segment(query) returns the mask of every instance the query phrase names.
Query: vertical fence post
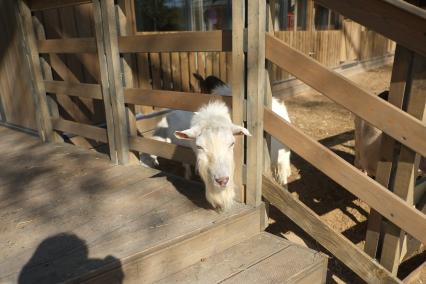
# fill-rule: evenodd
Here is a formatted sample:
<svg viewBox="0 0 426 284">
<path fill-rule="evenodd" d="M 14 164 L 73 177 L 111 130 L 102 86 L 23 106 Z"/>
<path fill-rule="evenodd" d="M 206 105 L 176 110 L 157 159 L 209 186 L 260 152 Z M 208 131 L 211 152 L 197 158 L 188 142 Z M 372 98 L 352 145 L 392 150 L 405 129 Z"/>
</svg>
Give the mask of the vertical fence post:
<svg viewBox="0 0 426 284">
<path fill-rule="evenodd" d="M 403 108 L 403 101 L 406 90 L 410 63 L 412 59 L 412 52 L 402 46 L 398 45 L 395 52 L 395 57 L 393 67 L 389 93 L 389 102 L 399 108 Z M 381 157 L 378 163 L 376 177 L 376 181 L 388 188 L 390 187 L 392 167 L 393 163 L 394 150 L 396 142 L 390 136 L 383 134 L 381 151 L 380 156 Z M 376 258 L 381 230 L 382 218 L 380 214 L 373 209 L 372 209 L 369 216 L 366 236 L 366 240 L 364 248 L 365 252 L 374 258 Z"/>
<path fill-rule="evenodd" d="M 119 163 L 124 164 L 128 163 L 129 152 L 128 143 L 126 115 L 124 100 L 122 81 L 122 76 L 120 62 L 120 57 L 118 49 L 118 41 L 114 2 L 113 0 L 104 0 L 106 1 L 93 0 L 94 8 L 94 15 L 97 44 L 101 75 L 103 95 L 107 120 L 108 136 L 112 160 Z"/>
<path fill-rule="evenodd" d="M 130 88 L 135 87 L 134 80 L 134 76 L 133 76 L 136 64 L 134 56 L 131 54 L 126 54 L 121 57 L 121 63 L 123 70 L 123 83 L 125 87 Z M 117 24 L 119 28 L 119 35 L 124 36 L 132 34 L 132 29 L 129 24 L 128 17 L 124 13 L 126 7 L 124 7 L 124 3 L 121 3 L 121 5 L 116 5 L 116 12 Z M 137 136 L 136 111 L 136 106 L 132 104 L 126 104 L 125 107 L 127 118 L 128 136 L 135 137 Z M 129 163 L 139 163 L 139 152 L 129 151 Z"/>
<path fill-rule="evenodd" d="M 246 203 L 256 206 L 261 203 L 261 194 L 263 166 L 263 121 L 265 74 L 265 56 L 266 4 L 265 0 L 250 0 L 248 3 L 248 47 L 247 52 L 248 60 L 247 67 L 248 71 L 247 94 L 247 126 L 252 136 L 248 138 L 247 147 L 247 183 L 246 187 L 247 191 Z"/>
<path fill-rule="evenodd" d="M 243 125 L 244 121 L 244 107 L 245 85 L 245 67 L 244 44 L 245 11 L 245 0 L 234 0 L 232 3 L 232 75 L 231 79 L 232 91 L 232 116 L 234 124 Z M 244 154 L 244 139 L 241 135 L 236 137 L 234 150 L 235 166 L 235 173 L 234 177 L 236 197 L 237 201 L 244 202 L 243 172 Z"/>
<path fill-rule="evenodd" d="M 32 84 L 33 93 L 33 97 L 36 113 L 38 132 L 40 137 L 43 142 L 48 142 L 55 141 L 55 138 L 48 105 L 41 67 L 32 18 L 31 12 L 24 0 L 18 0 L 17 7 L 19 24 L 23 38 L 25 51 L 29 67 Z"/>
<path fill-rule="evenodd" d="M 416 181 L 418 168 L 420 160 L 420 155 L 403 145 L 401 147 L 396 167 L 394 183 L 392 187 L 393 192 L 408 203 L 412 205 L 416 205 L 414 199 L 414 189 Z M 426 91 L 424 88 L 426 81 L 425 70 L 426 59 L 418 54 L 414 54 L 412 64 L 412 69 L 409 76 L 409 87 L 406 93 L 407 98 L 403 99 L 406 101 L 406 111 L 421 121 L 425 121 Z M 389 224 L 384 228 L 383 239 L 383 246 L 380 260 L 381 264 L 395 275 L 397 274 L 401 256 L 403 252 L 403 245 L 406 240 L 406 234 L 393 224 Z"/>
</svg>

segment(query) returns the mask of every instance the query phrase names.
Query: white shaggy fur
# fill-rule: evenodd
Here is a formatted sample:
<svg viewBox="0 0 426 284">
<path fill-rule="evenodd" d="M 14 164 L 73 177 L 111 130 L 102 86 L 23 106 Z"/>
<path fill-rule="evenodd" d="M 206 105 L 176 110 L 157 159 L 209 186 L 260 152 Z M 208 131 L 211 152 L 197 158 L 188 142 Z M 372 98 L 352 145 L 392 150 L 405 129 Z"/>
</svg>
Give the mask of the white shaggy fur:
<svg viewBox="0 0 426 284">
<path fill-rule="evenodd" d="M 354 161 L 355 166 L 363 171 L 370 176 L 376 176 L 377 167 L 380 156 L 380 152 L 383 134 L 383 132 L 366 121 L 357 116 L 355 118 L 355 163 Z M 426 173 L 426 159 L 422 156 L 419 167 L 419 171 L 422 173 Z"/>
<path fill-rule="evenodd" d="M 227 210 L 232 206 L 235 194 L 233 177 L 234 173 L 233 146 L 235 140 L 234 135 L 249 135 L 247 129 L 232 123 L 228 108 L 223 102 L 214 101 L 202 107 L 195 113 L 177 110 L 170 113 L 160 121 L 155 132 L 154 139 L 192 148 L 196 155 L 197 159 L 197 170 L 205 184 L 206 188 L 206 198 L 211 205 L 216 209 Z M 222 178 L 228 178 L 226 184 L 221 184 L 217 182 Z"/>
<path fill-rule="evenodd" d="M 271 160 L 271 172 L 275 175 L 275 179 L 282 185 L 286 185 L 288 183 L 288 179 L 291 174 L 290 153 L 291 155 L 290 149 L 272 137 L 271 142 L 270 156 Z M 277 100 L 279 99 L 272 97 L 272 111 L 288 122 L 290 122 L 290 120 L 287 109 L 283 101 Z M 232 92 L 230 87 L 226 85 L 222 85 L 212 90 L 212 94 L 216 95 L 227 96 L 232 96 Z"/>
</svg>

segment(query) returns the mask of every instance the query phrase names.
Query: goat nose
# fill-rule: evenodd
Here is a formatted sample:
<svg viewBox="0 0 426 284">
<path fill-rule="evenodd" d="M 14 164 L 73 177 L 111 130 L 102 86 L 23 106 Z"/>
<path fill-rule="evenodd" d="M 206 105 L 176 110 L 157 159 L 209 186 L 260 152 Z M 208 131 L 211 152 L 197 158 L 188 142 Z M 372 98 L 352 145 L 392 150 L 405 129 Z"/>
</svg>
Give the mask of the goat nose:
<svg viewBox="0 0 426 284">
<path fill-rule="evenodd" d="M 225 187 L 227 184 L 229 180 L 229 177 L 223 177 L 219 178 L 215 179 L 215 180 L 221 187 Z"/>
</svg>

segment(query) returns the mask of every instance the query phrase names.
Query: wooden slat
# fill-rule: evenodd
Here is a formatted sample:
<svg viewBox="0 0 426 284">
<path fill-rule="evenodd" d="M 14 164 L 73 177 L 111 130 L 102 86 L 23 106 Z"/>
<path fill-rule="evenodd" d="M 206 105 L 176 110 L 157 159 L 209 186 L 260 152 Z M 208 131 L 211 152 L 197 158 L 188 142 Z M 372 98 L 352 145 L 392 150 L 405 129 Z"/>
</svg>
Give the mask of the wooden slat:
<svg viewBox="0 0 426 284">
<path fill-rule="evenodd" d="M 195 165 L 196 159 L 194 152 L 191 148 L 181 146 L 169 143 L 141 137 L 129 137 L 129 146 L 131 150 L 142 152 L 168 159 L 185 163 Z"/>
<path fill-rule="evenodd" d="M 120 58 L 121 62 L 124 82 L 123 82 L 126 87 L 135 87 L 134 73 L 136 75 L 136 59 L 133 54 L 126 54 Z M 116 5 L 117 22 L 119 35 L 127 35 L 132 33 L 132 29 L 130 27 L 126 17 L 122 9 L 125 5 L 121 1 L 121 5 Z M 126 108 L 127 121 L 128 129 L 127 129 L 129 136 L 137 136 L 136 111 L 136 106 L 131 104 L 126 104 Z M 129 162 L 133 164 L 139 164 L 140 162 L 139 153 L 135 152 L 129 152 Z"/>
<path fill-rule="evenodd" d="M 142 105 L 154 106 L 162 108 L 170 108 L 191 111 L 197 111 L 201 105 L 206 104 L 210 101 L 217 100 L 224 101 L 230 108 L 231 106 L 232 97 L 217 96 L 208 94 L 204 94 L 185 92 L 181 92 L 158 90 L 150 90 L 131 88 L 124 89 L 124 102 L 133 104 Z"/>
<path fill-rule="evenodd" d="M 90 125 L 75 122 L 67 120 L 61 119 L 52 119 L 53 128 L 60 131 L 65 132 L 71 133 L 77 135 L 87 138 L 106 143 L 108 142 L 106 129 Z"/>
<path fill-rule="evenodd" d="M 266 35 L 266 57 L 280 67 L 291 73 L 299 79 L 357 115 L 375 126 L 402 143 L 426 157 L 426 125 L 422 122 L 376 96 L 371 94 L 357 86 L 341 75 L 323 66 L 311 58 L 290 47 L 285 43 L 269 35 Z"/>
<path fill-rule="evenodd" d="M 244 124 L 244 107 L 245 85 L 245 67 L 244 44 L 245 7 L 245 0 L 234 0 L 232 3 L 232 47 L 232 74 L 231 78 L 232 92 L 232 115 L 233 123 L 243 126 Z M 243 178 L 244 150 L 244 138 L 237 136 L 235 140 L 234 152 L 235 170 L 234 177 L 236 197 L 237 201 L 244 202 L 245 197 L 244 195 Z"/>
<path fill-rule="evenodd" d="M 107 66 L 107 70 L 102 70 L 107 73 L 108 79 L 109 93 L 113 119 L 115 144 L 118 161 L 121 164 L 127 164 L 129 160 L 127 126 L 126 114 L 124 102 L 123 89 L 121 77 L 121 71 L 120 56 L 118 48 L 118 37 L 116 13 L 115 9 L 114 0 L 107 0 L 103 1 L 100 1 L 101 17 L 103 33 L 104 37 L 103 42 L 105 49 L 105 54 Z"/>
<path fill-rule="evenodd" d="M 403 105 L 404 96 L 406 92 L 408 80 L 409 71 L 413 56 L 412 52 L 399 45 L 396 47 L 389 92 L 389 102 L 397 107 L 402 109 Z M 394 152 L 396 141 L 387 135 L 383 134 L 381 139 L 380 160 L 378 160 L 375 180 L 385 187 L 391 189 L 390 185 L 392 169 Z M 378 212 L 373 209 L 370 212 L 368 219 L 367 231 L 365 240 L 364 251 L 372 257 L 376 259 L 380 236 L 382 229 L 382 217 Z"/>
<path fill-rule="evenodd" d="M 247 91 L 247 127 L 251 134 L 247 141 L 247 171 L 246 198 L 248 204 L 256 206 L 260 204 L 261 200 L 261 193 L 263 166 L 263 115 L 265 90 L 264 86 L 265 82 L 265 41 L 264 41 L 266 29 L 265 23 L 266 17 L 266 2 L 263 0 L 248 1 L 248 41 L 247 64 L 248 68 Z"/>
<path fill-rule="evenodd" d="M 409 204 L 414 206 L 414 193 L 420 159 L 419 155 L 403 145 L 401 145 L 392 191 L 398 196 Z M 417 54 L 413 57 L 411 77 L 409 78 L 410 84 L 408 98 L 407 112 L 422 121 L 426 121 L 426 59 Z M 383 236 L 384 236 L 380 263 L 389 270 L 396 275 L 399 267 L 402 248 L 402 244 L 406 241 L 405 237 L 405 233 L 398 228 L 392 225 L 385 228 Z"/>
<path fill-rule="evenodd" d="M 95 34 L 96 42 L 98 53 L 98 58 L 100 73 L 100 80 L 102 91 L 105 113 L 107 128 L 107 132 L 109 152 L 112 163 L 118 163 L 118 159 L 116 151 L 115 130 L 113 117 L 113 113 L 111 103 L 111 97 L 109 89 L 108 66 L 106 60 L 106 53 L 104 43 L 104 28 L 103 30 L 101 15 L 102 15 L 101 8 L 101 4 L 99 0 L 93 0 L 93 14 Z"/>
<path fill-rule="evenodd" d="M 101 88 L 99 84 L 72 83 L 72 82 L 57 81 L 45 80 L 44 82 L 46 93 L 52 93 L 56 94 L 56 93 L 68 95 L 73 96 L 102 100 L 102 93 Z"/>
<path fill-rule="evenodd" d="M 55 137 L 52 128 L 46 95 L 44 87 L 39 55 L 37 51 L 36 40 L 31 12 L 23 0 L 19 0 L 18 4 L 19 10 L 19 14 L 17 16 L 21 21 L 19 25 L 21 29 L 24 42 L 24 46 L 27 57 L 33 89 L 33 98 L 35 106 L 38 131 L 40 138 L 44 141 L 54 141 Z"/>
<path fill-rule="evenodd" d="M 426 242 L 426 216 L 389 191 L 384 187 L 358 170 L 327 148 L 311 138 L 278 116 L 269 109 L 265 109 L 264 124 L 265 130 L 270 134 L 288 147 L 350 192 L 368 204 L 386 218 L 416 238 L 424 243 Z"/>
<path fill-rule="evenodd" d="M 71 53 L 96 53 L 97 51 L 96 44 L 96 40 L 93 38 L 68 38 L 64 39 L 58 39 L 38 40 L 38 48 L 40 53 L 58 53 L 62 54 Z"/>
<path fill-rule="evenodd" d="M 404 1 L 398 0 L 349 0 L 345 1 L 337 0 L 316 0 L 316 2 L 333 10 L 369 28 L 378 32 L 404 46 L 420 54 L 426 56 L 426 11 L 419 8 Z"/>
<path fill-rule="evenodd" d="M 207 32 L 182 32 L 159 34 L 150 34 L 120 37 L 119 38 L 119 49 L 122 53 L 145 52 L 176 52 L 211 51 L 231 51 L 231 32 L 227 31 L 209 31 Z"/>
<path fill-rule="evenodd" d="M 59 8 L 69 6 L 78 5 L 93 2 L 90 0 L 27 0 L 29 6 L 32 11 L 37 11 L 49 9 Z"/>
<path fill-rule="evenodd" d="M 320 244 L 368 283 L 401 283 L 400 281 L 359 248 L 341 234 L 336 232 L 328 225 L 313 211 L 298 199 L 292 196 L 289 192 L 273 182 L 266 177 L 263 177 L 263 196 L 273 205 L 311 236 Z"/>
</svg>

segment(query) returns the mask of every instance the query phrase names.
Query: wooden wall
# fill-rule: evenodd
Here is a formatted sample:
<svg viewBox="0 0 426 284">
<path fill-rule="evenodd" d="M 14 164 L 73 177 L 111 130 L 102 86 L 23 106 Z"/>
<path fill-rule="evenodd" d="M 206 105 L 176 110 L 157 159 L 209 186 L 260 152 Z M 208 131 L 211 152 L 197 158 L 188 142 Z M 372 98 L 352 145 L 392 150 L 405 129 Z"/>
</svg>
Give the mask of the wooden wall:
<svg viewBox="0 0 426 284">
<path fill-rule="evenodd" d="M 231 78 L 231 53 L 219 52 L 185 52 L 181 53 L 139 53 L 134 55 L 133 77 L 134 87 L 183 91 L 199 91 L 198 85 L 191 73 L 198 73 L 204 76 L 214 75 L 229 83 Z M 334 67 L 348 61 L 363 60 L 393 52 L 394 44 L 386 38 L 366 29 L 355 22 L 344 20 L 342 30 L 320 31 L 281 31 L 274 33 L 277 37 L 329 67 Z M 0 115 L 5 121 L 26 127 L 35 128 L 34 111 L 27 68 L 22 51 L 16 20 L 12 11 L 14 0 L 1 1 L 0 22 L 3 31 L 0 37 L 0 90 L 1 94 Z M 35 15 L 45 28 L 46 39 L 82 37 L 92 37 L 94 33 L 92 10 L 92 3 L 76 6 L 37 12 Z M 51 64 L 54 70 L 54 79 L 82 83 L 99 83 L 99 66 L 96 54 L 81 53 L 51 56 Z M 105 121 L 103 102 L 85 98 L 71 97 L 59 94 L 54 96 L 59 105 L 59 111 L 62 118 L 83 123 L 95 124 Z M 136 33 L 133 16 L 132 0 L 121 0 L 124 6 L 123 11 L 129 15 L 130 33 Z M 290 78 L 289 74 L 275 67 L 272 81 L 277 82 Z M 136 112 L 151 113 L 154 108 L 137 106 Z"/>
<path fill-rule="evenodd" d="M 35 111 L 32 99 L 31 84 L 28 68 L 21 41 L 22 40 L 19 23 L 15 15 L 15 0 L 2 0 L 0 3 L 0 121 L 32 129 L 36 129 Z"/>
</svg>

